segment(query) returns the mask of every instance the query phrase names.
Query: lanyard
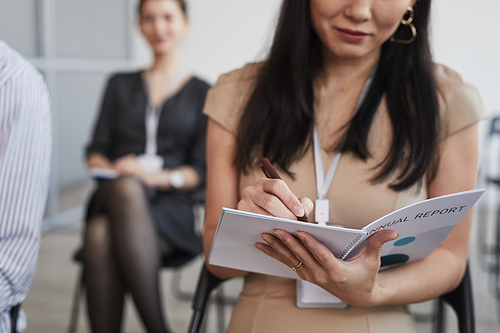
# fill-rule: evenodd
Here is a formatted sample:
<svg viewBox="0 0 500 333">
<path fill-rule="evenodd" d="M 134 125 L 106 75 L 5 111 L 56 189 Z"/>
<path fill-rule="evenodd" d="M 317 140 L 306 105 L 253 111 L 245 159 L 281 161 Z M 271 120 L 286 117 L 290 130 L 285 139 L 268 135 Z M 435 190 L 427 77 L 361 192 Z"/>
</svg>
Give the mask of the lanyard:
<svg viewBox="0 0 500 333">
<path fill-rule="evenodd" d="M 160 116 L 163 108 L 164 103 L 159 107 L 153 106 L 148 97 L 146 108 L 146 117 L 145 121 L 146 129 L 146 138 L 145 155 L 157 155 L 157 136 Z M 173 73 L 170 79 L 166 89 L 166 95 L 164 101 L 166 102 L 177 90 L 186 74 L 186 71 L 182 67 L 178 67 Z M 146 86 L 149 87 L 150 85 L 150 74 L 146 72 L 145 80 L 146 82 Z"/>
<path fill-rule="evenodd" d="M 314 154 L 316 174 L 317 192 L 317 198 L 321 200 L 326 199 L 326 195 L 328 191 L 332 181 L 337 168 L 338 163 L 340 159 L 341 153 L 337 152 L 334 156 L 328 169 L 326 176 L 325 177 L 324 172 L 320 146 L 316 126 L 314 126 Z"/>
<path fill-rule="evenodd" d="M 318 224 L 326 225 L 329 220 L 329 200 L 325 198 L 329 189 L 336 171 L 341 155 L 338 151 L 334 156 L 327 172 L 326 177 L 324 176 L 324 172 L 320 146 L 316 126 L 314 126 L 314 154 L 316 177 L 317 198 L 315 204 L 315 219 Z"/>
<path fill-rule="evenodd" d="M 326 225 L 329 220 L 329 201 L 326 196 L 333 180 L 341 155 L 340 151 L 334 155 L 325 177 L 318 135 L 316 126 L 315 124 L 313 130 L 314 152 L 314 156 L 316 179 L 317 199 L 315 203 L 315 219 L 318 224 Z M 372 80 L 374 70 L 367 80 L 364 86 L 356 105 L 355 112 L 358 110 L 366 94 Z"/>
</svg>

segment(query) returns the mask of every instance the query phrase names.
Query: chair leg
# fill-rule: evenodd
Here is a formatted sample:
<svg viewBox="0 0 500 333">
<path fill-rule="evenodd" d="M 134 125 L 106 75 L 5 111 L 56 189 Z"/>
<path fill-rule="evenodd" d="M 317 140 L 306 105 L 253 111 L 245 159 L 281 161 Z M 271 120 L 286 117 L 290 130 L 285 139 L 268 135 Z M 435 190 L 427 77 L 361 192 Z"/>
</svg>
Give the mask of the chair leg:
<svg viewBox="0 0 500 333">
<path fill-rule="evenodd" d="M 82 295 L 84 291 L 85 287 L 84 274 L 84 269 L 82 266 L 79 279 L 76 286 L 74 295 L 71 315 L 69 327 L 68 332 L 71 333 L 75 333 L 77 330 L 79 311 Z"/>
<path fill-rule="evenodd" d="M 500 207 L 499 209 L 498 218 L 496 226 L 496 246 L 494 260 L 494 267 L 495 265 L 494 274 L 494 281 L 495 297 L 497 301 L 497 319 L 500 324 Z"/>
<path fill-rule="evenodd" d="M 496 229 L 496 240 L 495 238 L 496 243 L 494 255 L 494 268 L 495 284 L 494 282 L 495 290 L 495 294 L 497 298 L 500 297 L 500 206 L 497 214 Z"/>
<path fill-rule="evenodd" d="M 215 300 L 212 301 L 215 303 L 216 310 L 217 326 L 217 331 L 220 333 L 224 333 L 226 328 L 225 327 L 225 304 L 226 302 L 224 296 L 223 286 L 221 285 L 216 288 L 215 294 Z M 200 333 L 206 333 L 207 331 L 208 320 L 206 318 L 201 324 Z"/>
<path fill-rule="evenodd" d="M 200 329 L 200 333 L 207 333 L 208 321 L 207 317 L 209 316 L 203 316 L 205 317 L 203 321 L 201 323 Z"/>
<path fill-rule="evenodd" d="M 218 332 L 220 333 L 224 333 L 225 331 L 225 302 L 223 285 L 220 285 L 216 291 L 215 300 L 216 304 L 217 316 L 217 322 Z"/>
<path fill-rule="evenodd" d="M 436 301 L 435 306 L 435 319 L 433 327 L 433 332 L 436 333 L 443 333 L 446 327 L 446 323 L 444 303 L 439 297 Z"/>
</svg>

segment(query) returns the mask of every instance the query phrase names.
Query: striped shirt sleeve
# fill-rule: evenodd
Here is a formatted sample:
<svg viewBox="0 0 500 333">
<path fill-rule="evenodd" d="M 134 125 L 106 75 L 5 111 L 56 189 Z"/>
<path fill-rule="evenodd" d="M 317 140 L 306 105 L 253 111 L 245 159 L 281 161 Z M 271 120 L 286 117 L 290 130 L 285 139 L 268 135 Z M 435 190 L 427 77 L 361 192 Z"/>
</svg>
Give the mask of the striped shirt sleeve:
<svg viewBox="0 0 500 333">
<path fill-rule="evenodd" d="M 41 223 L 45 208 L 48 190 L 51 148 L 51 124 L 49 95 L 42 75 L 23 58 L 0 40 L 0 331 L 10 331 L 10 308 L 24 300 L 32 281 L 36 265 L 41 235 Z M 23 312 L 19 317 L 18 329 L 23 330 L 27 326 Z"/>
</svg>

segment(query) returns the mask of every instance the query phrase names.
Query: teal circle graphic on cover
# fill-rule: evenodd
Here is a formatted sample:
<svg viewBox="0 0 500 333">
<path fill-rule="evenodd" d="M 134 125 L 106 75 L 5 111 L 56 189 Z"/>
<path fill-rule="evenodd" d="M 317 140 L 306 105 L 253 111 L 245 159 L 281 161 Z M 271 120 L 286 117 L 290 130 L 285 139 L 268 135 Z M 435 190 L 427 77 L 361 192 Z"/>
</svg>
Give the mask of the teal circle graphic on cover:
<svg viewBox="0 0 500 333">
<path fill-rule="evenodd" d="M 455 226 L 453 225 L 432 229 L 414 236 L 403 237 L 392 244 L 391 250 L 385 255 L 381 256 L 381 267 L 396 264 L 400 264 L 410 260 L 410 256 L 415 255 L 411 253 L 420 253 L 419 249 L 434 248 L 438 246 L 451 232 Z"/>
<path fill-rule="evenodd" d="M 396 241 L 393 245 L 396 246 L 403 246 L 408 244 L 412 242 L 417 238 L 414 237 L 406 237 Z"/>
</svg>

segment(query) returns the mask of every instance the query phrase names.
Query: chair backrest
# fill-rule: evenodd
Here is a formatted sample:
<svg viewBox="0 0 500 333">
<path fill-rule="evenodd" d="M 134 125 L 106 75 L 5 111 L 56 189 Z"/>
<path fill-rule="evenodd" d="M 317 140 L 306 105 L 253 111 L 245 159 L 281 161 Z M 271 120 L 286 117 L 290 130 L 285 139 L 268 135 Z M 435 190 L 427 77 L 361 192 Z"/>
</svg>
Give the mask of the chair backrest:
<svg viewBox="0 0 500 333">
<path fill-rule="evenodd" d="M 449 293 L 443 295 L 438 298 L 438 308 L 436 322 L 434 329 L 435 332 L 443 332 L 445 320 L 443 302 L 448 303 L 454 310 L 458 319 L 459 333 L 475 333 L 475 318 L 472 287 L 472 284 L 470 274 L 469 265 L 467 262 L 466 270 L 462 281 L 457 288 Z"/>
<path fill-rule="evenodd" d="M 224 281 L 217 277 L 212 274 L 205 265 L 203 265 L 198 282 L 196 292 L 192 305 L 193 313 L 188 331 L 190 333 L 198 333 L 201 327 L 205 313 L 206 306 L 212 292 L 218 285 Z"/>
</svg>

